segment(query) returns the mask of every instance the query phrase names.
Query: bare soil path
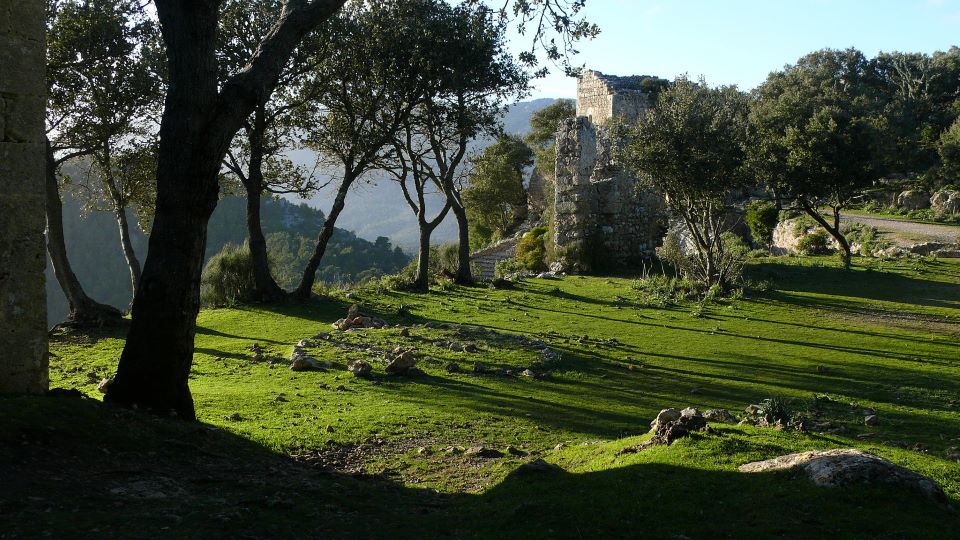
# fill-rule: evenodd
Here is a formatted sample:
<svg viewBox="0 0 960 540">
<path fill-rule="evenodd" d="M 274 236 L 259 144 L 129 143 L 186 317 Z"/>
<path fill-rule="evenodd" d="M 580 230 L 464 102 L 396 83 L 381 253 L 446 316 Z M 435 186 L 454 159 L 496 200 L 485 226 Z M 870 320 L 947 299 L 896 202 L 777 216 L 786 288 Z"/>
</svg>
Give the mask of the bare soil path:
<svg viewBox="0 0 960 540">
<path fill-rule="evenodd" d="M 953 243 L 960 241 L 960 226 L 954 225 L 921 223 L 913 221 L 891 218 L 866 216 L 844 213 L 840 215 L 844 222 L 859 223 L 864 225 L 877 228 L 882 235 L 899 246 L 904 247 L 919 243 L 930 242 Z"/>
</svg>

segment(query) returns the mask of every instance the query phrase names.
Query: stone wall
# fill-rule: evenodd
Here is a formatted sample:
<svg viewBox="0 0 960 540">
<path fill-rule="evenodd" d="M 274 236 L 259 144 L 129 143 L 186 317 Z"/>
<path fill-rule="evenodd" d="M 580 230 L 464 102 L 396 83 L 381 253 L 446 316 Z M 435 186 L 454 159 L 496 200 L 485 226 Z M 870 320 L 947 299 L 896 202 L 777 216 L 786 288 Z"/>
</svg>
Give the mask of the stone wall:
<svg viewBox="0 0 960 540">
<path fill-rule="evenodd" d="M 661 242 L 666 229 L 666 211 L 662 196 L 645 188 L 616 163 L 613 140 L 604 124 L 609 118 L 616 117 L 627 123 L 635 122 L 652 104 L 652 95 L 644 89 L 658 86 L 663 80 L 650 77 L 612 77 L 588 70 L 578 83 L 578 118 L 565 121 L 560 125 L 556 139 L 557 160 L 556 164 L 554 220 L 553 227 L 554 269 L 575 272 L 615 268 L 634 267 L 650 256 Z"/>
<path fill-rule="evenodd" d="M 0 2 L 0 352 L 0 392 L 37 393 L 47 390 L 47 354 L 46 301 L 44 289 L 44 273 L 46 261 L 44 246 L 45 211 L 44 198 L 45 31 L 45 2 L 38 0 L 18 0 Z"/>
</svg>

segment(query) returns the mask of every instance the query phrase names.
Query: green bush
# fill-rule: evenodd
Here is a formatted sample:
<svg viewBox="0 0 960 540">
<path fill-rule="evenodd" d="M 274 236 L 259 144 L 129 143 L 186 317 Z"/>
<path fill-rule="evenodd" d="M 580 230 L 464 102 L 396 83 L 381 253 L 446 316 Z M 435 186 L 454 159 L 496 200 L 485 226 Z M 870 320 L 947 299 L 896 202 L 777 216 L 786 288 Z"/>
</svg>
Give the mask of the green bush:
<svg viewBox="0 0 960 540">
<path fill-rule="evenodd" d="M 518 243 L 516 249 L 516 259 L 527 270 L 538 271 L 547 270 L 545 260 L 546 250 L 544 241 L 548 231 L 547 227 L 535 227 L 522 238 Z"/>
<path fill-rule="evenodd" d="M 697 294 L 697 285 L 685 278 L 670 277 L 660 274 L 655 274 L 643 279 L 634 280 L 631 287 L 638 292 L 638 303 L 644 307 L 665 308 L 680 303 L 693 297 Z"/>
<path fill-rule="evenodd" d="M 756 200 L 749 203 L 746 209 L 745 219 L 746 223 L 749 228 L 754 244 L 758 246 L 768 246 L 772 241 L 773 232 L 779 220 L 779 212 L 775 204 L 771 202 Z"/>
<path fill-rule="evenodd" d="M 201 278 L 201 304 L 210 307 L 224 307 L 251 302 L 254 298 L 255 285 L 252 259 L 248 244 L 241 245 L 226 244 L 221 251 L 212 257 L 204 267 Z"/>
<path fill-rule="evenodd" d="M 797 244 L 797 251 L 803 255 L 821 255 L 829 252 L 828 243 L 828 237 L 826 231 L 818 230 L 800 238 Z"/>
<path fill-rule="evenodd" d="M 509 258 L 498 261 L 495 266 L 495 278 L 502 278 L 522 272 L 526 269 L 516 258 Z"/>
</svg>

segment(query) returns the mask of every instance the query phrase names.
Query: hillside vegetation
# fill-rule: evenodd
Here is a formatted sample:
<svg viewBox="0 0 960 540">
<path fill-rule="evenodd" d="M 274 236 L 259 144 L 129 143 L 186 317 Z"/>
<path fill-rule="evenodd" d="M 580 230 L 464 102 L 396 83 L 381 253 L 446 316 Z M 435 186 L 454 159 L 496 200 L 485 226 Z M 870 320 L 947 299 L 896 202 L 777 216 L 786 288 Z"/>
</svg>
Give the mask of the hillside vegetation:
<svg viewBox="0 0 960 540">
<path fill-rule="evenodd" d="M 13 421 L 0 437 L 0 472 L 13 488 L 0 494 L 0 516 L 11 516 L 0 537 L 33 536 L 44 532 L 102 537 L 181 537 L 213 532 L 248 536 L 481 537 L 610 537 L 633 529 L 638 537 L 710 538 L 729 537 L 948 538 L 960 527 L 958 519 L 916 495 L 887 487 L 823 489 L 792 473 L 741 474 L 737 465 L 802 450 L 841 447 L 866 449 L 939 481 L 955 506 L 960 502 L 960 353 L 960 263 L 926 259 L 891 262 L 862 259 L 849 274 L 831 258 L 764 259 L 748 268 L 753 287 L 741 298 L 705 303 L 661 302 L 627 278 L 583 277 L 526 281 L 513 290 L 456 287 L 421 296 L 375 288 L 286 307 L 204 310 L 198 319 L 197 352 L 191 380 L 200 426 L 99 406 L 96 384 L 112 373 L 122 347 L 123 329 L 97 335 L 57 334 L 51 346 L 51 386 L 79 389 L 85 397 L 0 399 L 1 415 Z M 658 411 L 666 407 L 726 408 L 740 416 L 745 406 L 773 396 L 787 401 L 794 418 L 806 417 L 806 432 L 714 423 L 715 432 L 637 451 Z M 338 333 L 329 327 L 354 303 L 398 326 Z M 415 348 L 422 374 L 389 377 L 383 360 L 394 347 Z M 295 342 L 309 337 L 309 353 L 333 366 L 321 371 L 291 372 L 286 359 Z M 375 365 L 371 379 L 355 378 L 344 368 L 355 358 Z M 539 458 L 564 470 L 525 474 L 518 467 Z M 880 423 L 865 427 L 862 410 L 874 408 Z M 455 352 L 446 342 L 454 342 L 474 352 Z M 259 363 L 250 348 L 262 346 Z M 538 377 L 520 374 L 532 365 Z"/>
</svg>

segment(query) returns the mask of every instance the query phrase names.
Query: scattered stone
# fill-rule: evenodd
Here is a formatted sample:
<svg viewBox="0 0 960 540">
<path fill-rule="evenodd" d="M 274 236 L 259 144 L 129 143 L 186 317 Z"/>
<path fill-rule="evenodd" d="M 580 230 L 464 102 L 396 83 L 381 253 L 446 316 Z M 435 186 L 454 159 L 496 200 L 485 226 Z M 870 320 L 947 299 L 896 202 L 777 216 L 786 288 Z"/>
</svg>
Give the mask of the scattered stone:
<svg viewBox="0 0 960 540">
<path fill-rule="evenodd" d="M 678 420 L 681 416 L 681 412 L 674 408 L 668 408 L 660 411 L 655 419 L 649 424 L 654 431 L 657 431 L 659 427 L 664 424 Z"/>
<path fill-rule="evenodd" d="M 406 338 L 410 337 L 410 333 L 409 328 L 404 327 L 406 328 L 401 329 L 398 336 Z"/>
<path fill-rule="evenodd" d="M 461 372 L 461 368 L 459 364 L 455 362 L 451 362 L 447 364 L 445 369 L 449 373 L 457 373 Z"/>
<path fill-rule="evenodd" d="M 450 446 L 443 451 L 448 454 L 453 454 L 455 455 L 464 453 L 464 449 L 462 447 Z"/>
<path fill-rule="evenodd" d="M 536 378 L 537 374 L 533 371 L 529 369 L 524 369 L 521 373 L 522 376 L 532 378 Z"/>
<path fill-rule="evenodd" d="M 418 447 L 417 452 L 420 455 L 429 455 L 431 452 L 429 448 L 423 447 Z"/>
<path fill-rule="evenodd" d="M 565 444 L 561 443 L 557 443 L 559 444 L 555 445 L 554 450 L 557 451 L 564 449 L 566 447 Z"/>
<path fill-rule="evenodd" d="M 660 414 L 655 422 L 656 424 L 656 433 L 650 442 L 654 444 L 663 444 L 668 445 L 672 444 L 675 440 L 689 436 L 690 432 L 710 430 L 703 416 L 696 409 L 688 408 L 682 411 L 679 417 L 672 421 L 659 421 Z"/>
<path fill-rule="evenodd" d="M 314 347 L 314 345 L 310 340 L 306 339 L 301 339 L 297 344 L 298 347 Z"/>
<path fill-rule="evenodd" d="M 417 362 L 412 352 L 408 350 L 402 352 L 394 358 L 386 368 L 386 372 L 391 374 L 402 375 L 407 373 L 411 369 L 415 367 Z"/>
<path fill-rule="evenodd" d="M 471 353 L 479 353 L 480 351 L 478 347 L 474 344 L 467 344 L 467 345 L 463 347 L 464 352 Z"/>
<path fill-rule="evenodd" d="M 284 394 L 278 394 L 274 399 L 275 402 L 287 402 L 289 401 L 285 398 Z"/>
<path fill-rule="evenodd" d="M 289 368 L 293 371 L 299 372 L 306 371 L 319 370 L 323 369 L 324 364 L 305 354 L 296 354 L 296 351 L 291 358 L 292 362 Z"/>
<path fill-rule="evenodd" d="M 868 426 L 874 426 L 878 424 L 879 420 L 877 416 L 878 415 L 869 415 L 864 417 L 864 424 Z"/>
<path fill-rule="evenodd" d="M 313 339 L 322 340 L 326 340 L 330 338 L 330 334 L 328 333 L 323 332 L 316 334 Z"/>
<path fill-rule="evenodd" d="M 736 424 L 737 420 L 727 409 L 712 409 L 704 412 L 703 415 L 705 419 L 709 422 L 731 424 Z"/>
<path fill-rule="evenodd" d="M 348 370 L 356 377 L 369 377 L 372 372 L 372 366 L 368 363 L 361 360 L 351 361 L 348 365 Z M 346 389 L 342 384 L 337 389 Z"/>
<path fill-rule="evenodd" d="M 103 378 L 97 386 L 97 390 L 105 395 L 113 381 L 113 379 L 109 378 Z"/>
<path fill-rule="evenodd" d="M 238 413 L 235 412 L 230 415 L 226 417 L 226 419 L 231 421 L 238 422 L 243 420 L 242 416 Z"/>
<path fill-rule="evenodd" d="M 830 371 L 828 367 L 821 365 L 817 365 L 816 368 L 816 373 L 821 374 L 825 374 L 829 372 Z"/>
<path fill-rule="evenodd" d="M 473 372 L 476 374 L 482 374 L 487 373 L 487 369 L 483 364 L 479 362 L 475 362 L 473 368 Z"/>
<path fill-rule="evenodd" d="M 770 460 L 748 463 L 738 467 L 739 472 L 752 473 L 785 470 L 801 468 L 816 485 L 822 487 L 834 487 L 878 482 L 897 485 L 926 497 L 943 508 L 949 509 L 947 497 L 937 483 L 927 477 L 899 466 L 883 458 L 855 449 L 835 449 L 822 451 L 812 451 L 782 456 Z"/>
<path fill-rule="evenodd" d="M 452 342 L 449 344 L 449 348 L 451 351 L 458 352 L 462 352 L 465 350 L 464 349 L 463 345 L 457 342 Z"/>
<path fill-rule="evenodd" d="M 868 439 L 873 438 L 879 435 L 878 433 L 872 432 L 867 432 L 859 434 L 855 437 L 859 440 L 864 440 Z"/>
<path fill-rule="evenodd" d="M 388 326 L 387 322 L 377 317 L 368 316 L 360 312 L 358 304 L 353 304 L 349 309 L 346 317 L 335 322 L 332 326 L 341 331 L 353 330 L 371 328 L 383 328 Z"/>
<path fill-rule="evenodd" d="M 862 410 L 863 415 L 865 416 L 876 415 L 876 410 L 872 408 L 868 407 L 867 407 Z"/>
<path fill-rule="evenodd" d="M 761 406 L 754 404 L 746 406 L 745 411 L 749 416 L 759 415 L 762 410 Z"/>
<path fill-rule="evenodd" d="M 504 453 L 495 449 L 480 446 L 476 447 L 469 447 L 464 453 L 465 456 L 477 457 L 485 459 L 500 458 L 504 456 Z"/>
</svg>

